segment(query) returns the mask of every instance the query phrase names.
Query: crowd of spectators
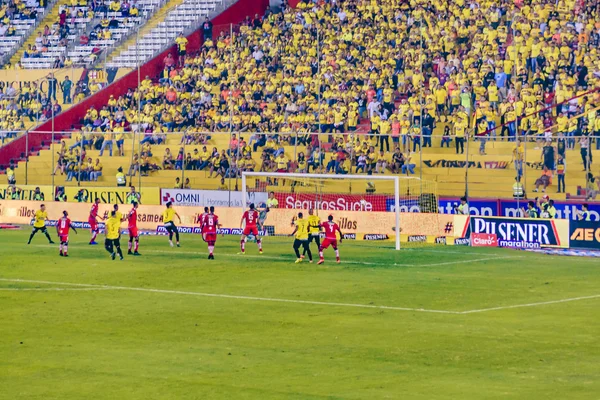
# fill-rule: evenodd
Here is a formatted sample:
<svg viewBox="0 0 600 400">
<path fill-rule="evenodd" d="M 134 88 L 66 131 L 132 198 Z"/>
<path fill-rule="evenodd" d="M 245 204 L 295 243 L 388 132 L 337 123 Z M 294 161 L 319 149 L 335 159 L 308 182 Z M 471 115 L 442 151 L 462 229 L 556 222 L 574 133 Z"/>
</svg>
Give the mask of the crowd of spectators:
<svg viewBox="0 0 600 400">
<path fill-rule="evenodd" d="M 161 144 L 167 132 L 183 132 L 182 144 L 204 146 L 211 142 L 206 132 L 236 132 L 247 137 L 247 152 L 220 149 L 197 159 L 194 151 L 156 160 L 143 151 L 131 169 L 145 173 L 158 168 L 208 168 L 212 176 L 234 176 L 244 169 L 248 154 L 258 170 L 292 170 L 343 173 L 415 172 L 411 154 L 423 147 L 453 145 L 457 153 L 463 153 L 467 138 L 480 141 L 480 154 L 485 154 L 488 140 L 535 141 L 540 149 L 554 145 L 558 157 L 560 148 L 585 147 L 584 168 L 589 168 L 592 143 L 586 136 L 600 133 L 598 84 L 600 76 L 600 2 L 576 0 L 533 0 L 528 2 L 503 0 L 380 1 L 360 0 L 334 1 L 315 0 L 275 13 L 268 10 L 265 16 L 248 17 L 234 34 L 203 32 L 206 39 L 198 54 L 180 53 L 179 61 L 168 55 L 160 78 L 146 76 L 138 86 L 98 109 L 90 109 L 82 121 L 82 129 L 99 138 L 133 130 L 145 132 L 144 145 Z M 279 150 L 289 144 L 301 144 L 306 148 L 291 159 Z M 318 139 L 309 132 L 327 133 L 327 146 L 318 146 Z M 364 128 L 369 135 L 347 134 Z M 444 135 L 433 140 L 432 134 Z"/>
</svg>

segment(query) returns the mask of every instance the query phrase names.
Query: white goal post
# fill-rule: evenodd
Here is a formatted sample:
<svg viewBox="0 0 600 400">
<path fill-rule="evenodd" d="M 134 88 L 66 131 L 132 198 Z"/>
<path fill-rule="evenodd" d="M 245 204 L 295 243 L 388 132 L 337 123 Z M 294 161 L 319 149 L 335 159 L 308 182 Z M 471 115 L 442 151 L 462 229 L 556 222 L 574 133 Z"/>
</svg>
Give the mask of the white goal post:
<svg viewBox="0 0 600 400">
<path fill-rule="evenodd" d="M 241 181 L 242 185 L 242 198 L 244 209 L 248 208 L 247 200 L 249 191 L 255 191 L 262 189 L 258 188 L 249 189 L 248 184 L 249 178 L 264 178 L 270 180 L 292 180 L 303 181 L 307 180 L 316 181 L 354 181 L 359 180 L 364 182 L 379 181 L 384 181 L 393 182 L 393 191 L 395 219 L 396 232 L 395 237 L 395 246 L 396 250 L 400 250 L 400 213 L 401 209 L 400 204 L 400 180 L 409 179 L 419 181 L 419 178 L 378 175 L 347 175 L 313 174 L 291 173 L 259 172 L 242 172 Z M 268 191 L 265 187 L 263 190 Z M 370 212 L 366 209 L 365 212 Z"/>
</svg>

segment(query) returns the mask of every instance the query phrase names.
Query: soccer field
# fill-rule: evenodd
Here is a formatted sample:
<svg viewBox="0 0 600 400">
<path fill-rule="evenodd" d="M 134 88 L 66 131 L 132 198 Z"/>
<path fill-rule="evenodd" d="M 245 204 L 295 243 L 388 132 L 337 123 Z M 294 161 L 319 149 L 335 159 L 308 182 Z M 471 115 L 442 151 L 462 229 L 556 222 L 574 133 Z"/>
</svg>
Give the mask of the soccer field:
<svg viewBox="0 0 600 400">
<path fill-rule="evenodd" d="M 255 245 L 249 242 L 245 256 L 239 256 L 239 238 L 218 238 L 214 261 L 207 260 L 206 246 L 197 235 L 182 235 L 182 248 L 170 248 L 165 237 L 141 237 L 141 256 L 112 261 L 102 246 L 88 246 L 88 231 L 72 234 L 68 260 L 58 256 L 58 245 L 49 245 L 43 235 L 37 235 L 31 245 L 26 245 L 29 229 L 18 231 L 0 231 L 0 382 L 2 399 L 474 399 L 512 398 L 535 399 L 589 399 L 600 394 L 600 273 L 597 260 L 540 255 L 494 248 L 432 247 L 394 251 L 378 243 L 346 241 L 341 247 L 342 265 L 335 264 L 331 248 L 326 254 L 326 264 L 294 264 L 290 238 L 265 238 L 265 255 L 259 256 Z"/>
</svg>

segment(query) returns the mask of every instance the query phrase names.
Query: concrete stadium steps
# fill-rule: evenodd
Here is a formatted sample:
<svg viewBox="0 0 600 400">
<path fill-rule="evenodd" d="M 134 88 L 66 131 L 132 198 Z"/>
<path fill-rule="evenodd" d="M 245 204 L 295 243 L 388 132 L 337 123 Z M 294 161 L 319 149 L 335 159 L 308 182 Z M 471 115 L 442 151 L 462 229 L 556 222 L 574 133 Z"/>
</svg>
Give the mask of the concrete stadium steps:
<svg viewBox="0 0 600 400">
<path fill-rule="evenodd" d="M 166 17 L 169 11 L 183 3 L 185 0 L 170 0 L 163 5 L 140 29 L 139 34 L 134 35 L 112 50 L 109 57 L 117 55 L 123 51 L 131 48 L 135 48 L 137 40 L 142 38 L 158 26 Z M 146 55 L 140 55 L 140 62 L 143 62 L 147 58 Z M 104 68 L 105 61 L 100 65 Z"/>
<path fill-rule="evenodd" d="M 58 20 L 59 16 L 59 10 L 61 6 L 71 4 L 70 0 L 58 0 L 39 23 L 36 30 L 35 28 L 31 34 L 24 42 L 21 47 L 18 51 L 14 53 L 10 60 L 11 65 L 16 65 L 16 63 L 20 62 L 23 55 L 26 49 L 28 49 L 30 45 L 34 44 L 38 32 L 43 29 L 44 26 L 47 25 L 51 27 L 54 22 Z"/>
<path fill-rule="evenodd" d="M 448 166 L 440 162 L 430 167 L 424 167 L 421 172 L 417 166 L 415 176 L 421 175 L 424 179 L 437 182 L 439 195 L 457 196 L 465 192 L 465 179 L 468 178 L 469 196 L 474 197 L 511 197 L 515 174 L 514 168 L 510 163 L 513 143 L 505 142 L 491 142 L 496 153 L 483 156 L 478 154 L 479 143 L 473 141 L 470 146 L 469 162 L 481 163 L 489 161 L 507 163 L 506 168 L 485 168 L 485 164 L 468 170 L 464 167 Z M 123 167 L 124 173 L 128 171 L 132 153 L 131 146 L 126 145 L 124 157 L 115 156 L 111 157 L 105 153 L 101 158 L 98 150 L 87 150 L 87 156 L 93 159 L 100 158 L 104 167 L 103 176 L 96 182 L 83 182 L 87 186 L 111 186 L 115 184 L 114 177 L 119 167 Z M 38 156 L 30 157 L 27 173 L 28 183 L 35 184 L 52 184 L 51 173 L 55 165 L 52 159 L 52 153 L 59 150 L 60 146 L 57 142 L 49 149 L 41 150 Z M 571 160 L 568 170 L 566 192 L 577 193 L 577 186 L 584 185 L 586 173 L 580 170 L 580 158 L 578 150 L 567 150 L 567 159 Z M 141 179 L 142 185 L 152 186 L 174 187 L 176 177 L 182 177 L 181 171 L 173 170 L 161 170 Z M 450 161 L 465 161 L 466 155 L 456 154 L 453 148 L 423 148 L 423 160 L 433 163 L 441 160 Z M 208 170 L 202 171 L 185 171 L 185 177 L 190 179 L 191 186 L 196 189 L 216 189 L 219 185 L 219 178 L 208 179 Z M 175 157 L 180 148 L 181 135 L 169 135 L 165 144 L 152 146 L 154 162 L 161 165 L 164 151 L 168 146 Z M 526 190 L 529 194 L 535 181 L 541 174 L 540 169 L 524 166 Z M 219 150 L 228 148 L 229 135 L 212 135 L 210 142 L 206 145 L 209 150 L 216 146 Z M 349 191 L 348 184 L 332 180 L 321 189 L 325 191 L 345 193 Z M 528 143 L 527 162 L 539 162 L 541 150 L 534 150 L 535 143 Z M 66 175 L 59 175 L 54 176 L 54 184 L 59 185 L 77 186 L 77 181 L 65 182 Z M 18 182 L 25 182 L 25 162 L 21 162 L 15 172 Z M 393 188 L 386 189 L 387 181 L 376 182 L 377 193 L 393 192 Z M 294 146 L 284 146 L 288 159 L 294 159 Z M 192 153 L 195 148 L 200 150 L 204 145 L 187 145 L 184 151 Z M 297 192 L 310 191 L 314 189 L 298 185 L 293 190 Z M 260 151 L 253 154 L 255 161 L 260 165 Z M 280 191 L 292 191 L 290 186 L 276 188 Z M 365 188 L 355 186 L 353 190 L 363 193 Z M 131 143 L 134 135 L 128 134 L 125 139 Z M 554 199 L 564 198 L 563 194 L 553 194 Z M 414 154 L 412 161 L 418 164 L 418 154 Z M 66 139 L 67 147 L 75 142 L 71 139 Z M 139 177 L 133 177 L 133 184 L 139 184 Z M 549 190 L 555 191 L 556 185 L 555 180 Z M 296 153 L 306 149 L 302 146 L 296 149 Z M 365 175 L 365 185 L 370 176 Z M 238 187 L 242 183 L 237 179 Z M 242 136 L 248 139 L 248 134 Z M 234 188 L 236 181 L 232 180 Z"/>
</svg>

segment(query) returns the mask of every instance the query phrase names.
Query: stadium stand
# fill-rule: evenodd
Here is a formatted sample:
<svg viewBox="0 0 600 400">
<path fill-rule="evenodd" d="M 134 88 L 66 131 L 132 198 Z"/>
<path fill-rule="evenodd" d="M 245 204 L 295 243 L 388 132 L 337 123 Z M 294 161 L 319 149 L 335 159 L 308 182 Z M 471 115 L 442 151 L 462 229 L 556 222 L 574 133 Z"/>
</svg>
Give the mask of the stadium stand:
<svg viewBox="0 0 600 400">
<path fill-rule="evenodd" d="M 209 14 L 215 11 L 223 2 L 222 0 L 178 0 L 169 2 L 170 8 L 156 15 L 144 28 L 140 33 L 138 38 L 132 38 L 115 51 L 116 55 L 112 56 L 106 67 L 135 67 L 139 63 L 144 63 L 167 45 L 175 41 L 180 34 L 189 30 L 190 27 L 197 26 L 201 20 L 208 19 Z"/>
<path fill-rule="evenodd" d="M 5 64 L 8 58 L 21 44 L 24 38 L 28 36 L 41 19 L 46 12 L 47 0 L 3 0 L 0 4 L 0 60 L 1 64 Z"/>
<path fill-rule="evenodd" d="M 161 169 L 144 178 L 145 184 L 167 184 L 177 172 L 168 171 L 164 156 L 167 146 L 173 153 L 174 165 L 188 169 L 187 155 L 207 140 L 208 148 L 216 147 L 219 154 L 229 149 L 231 132 L 243 136 L 250 145 L 256 168 L 260 168 L 267 153 L 284 151 L 288 170 L 307 168 L 315 159 L 318 171 L 337 173 L 415 172 L 440 184 L 440 194 L 461 194 L 469 182 L 469 195 L 511 197 L 516 176 L 522 176 L 528 193 L 547 167 L 546 180 L 556 180 L 561 171 L 556 163 L 558 153 L 568 162 L 565 192 L 577 193 L 590 169 L 592 149 L 600 144 L 590 136 L 600 133 L 598 82 L 600 76 L 598 3 L 575 0 L 516 2 L 471 1 L 403 2 L 387 0 L 378 2 L 359 1 L 299 3 L 297 8 L 248 18 L 229 35 L 226 30 L 205 41 L 199 53 L 165 58 L 162 76 L 145 76 L 139 87 L 97 109 L 90 110 L 81 120 L 81 129 L 100 138 L 112 139 L 116 125 L 129 143 L 118 163 L 126 169 L 134 151 L 142 161 L 144 156 L 129 130 L 142 130 L 154 143 L 147 163 Z M 213 186 L 204 171 L 185 171 L 195 187 Z M 105 155 L 100 159 L 106 170 L 102 177 L 109 184 L 117 164 Z M 29 168 L 48 169 L 48 156 L 45 152 L 29 161 Z M 183 159 L 176 163 L 180 145 L 185 144 Z M 157 144 L 160 136 L 166 135 L 166 144 Z M 269 160 L 264 167 L 280 169 Z M 211 132 L 210 138 L 194 132 Z M 317 140 L 310 132 L 322 132 Z M 94 149 L 85 154 L 97 158 Z M 235 161 L 226 153 L 229 165 Z M 221 162 L 212 156 L 209 163 Z"/>
<path fill-rule="evenodd" d="M 127 37 L 141 25 L 163 5 L 163 0 L 140 0 L 131 2 L 126 1 L 122 2 L 106 0 L 96 1 L 88 4 L 88 0 L 60 0 L 43 21 L 44 28 L 28 39 L 25 43 L 24 48 L 13 57 L 13 61 L 18 60 L 24 68 L 55 68 L 68 67 L 73 64 L 78 65 L 88 65 L 94 62 L 99 53 L 106 49 L 114 47 L 123 38 Z"/>
</svg>

